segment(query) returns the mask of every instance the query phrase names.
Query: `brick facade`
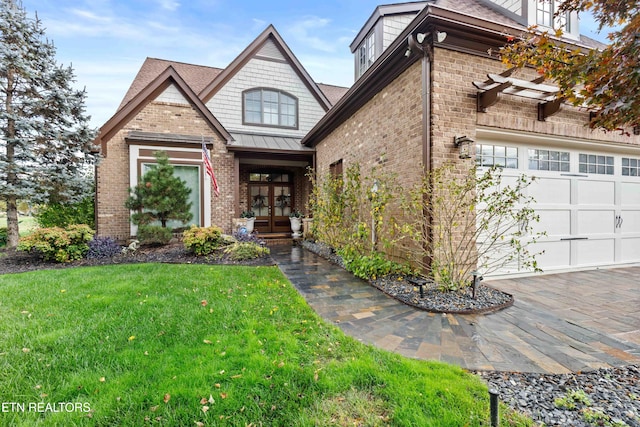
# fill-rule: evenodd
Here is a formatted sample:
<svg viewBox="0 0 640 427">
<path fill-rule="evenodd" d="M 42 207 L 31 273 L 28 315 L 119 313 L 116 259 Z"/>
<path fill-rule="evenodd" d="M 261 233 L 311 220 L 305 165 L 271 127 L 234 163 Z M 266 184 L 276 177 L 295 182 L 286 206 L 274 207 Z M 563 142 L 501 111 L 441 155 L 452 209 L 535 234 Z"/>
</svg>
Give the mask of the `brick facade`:
<svg viewBox="0 0 640 427">
<path fill-rule="evenodd" d="M 233 194 L 234 182 L 234 155 L 228 152 L 224 141 L 191 106 L 161 102 L 150 102 L 134 117 L 121 128 L 107 143 L 107 155 L 102 160 L 97 168 L 97 235 L 113 237 L 120 241 L 127 241 L 130 237 L 130 228 L 129 211 L 124 206 L 130 185 L 130 158 L 129 147 L 125 139 L 129 132 L 134 131 L 188 135 L 199 137 L 203 136 L 213 138 L 214 146 L 210 152 L 212 163 L 221 191 L 220 197 L 211 196 L 211 212 L 212 224 L 220 226 L 227 232 L 231 230 L 232 219 L 235 215 L 235 203 Z"/>
<path fill-rule="evenodd" d="M 435 168 L 449 161 L 453 161 L 458 176 L 466 175 L 474 165 L 474 159 L 459 159 L 458 149 L 454 147 L 454 136 L 466 136 L 477 141 L 478 129 L 498 129 L 517 133 L 569 138 L 602 144 L 627 144 L 640 145 L 640 137 L 590 130 L 587 125 L 590 113 L 567 105 L 563 106 L 560 112 L 544 121 L 537 121 L 537 101 L 510 95 L 502 95 L 500 101 L 483 113 L 476 110 L 477 89 L 471 83 L 486 80 L 488 73 L 499 73 L 505 70 L 501 62 L 488 58 L 442 48 L 434 48 L 432 69 L 432 161 Z M 418 181 L 423 174 L 422 153 L 422 65 L 418 60 L 336 128 L 316 145 L 318 177 L 328 173 L 331 164 L 342 158 L 345 170 L 350 163 L 358 162 L 365 177 L 375 166 L 397 175 L 403 187 L 408 188 Z M 515 78 L 532 79 L 538 76 L 531 70 L 521 70 Z"/>
</svg>

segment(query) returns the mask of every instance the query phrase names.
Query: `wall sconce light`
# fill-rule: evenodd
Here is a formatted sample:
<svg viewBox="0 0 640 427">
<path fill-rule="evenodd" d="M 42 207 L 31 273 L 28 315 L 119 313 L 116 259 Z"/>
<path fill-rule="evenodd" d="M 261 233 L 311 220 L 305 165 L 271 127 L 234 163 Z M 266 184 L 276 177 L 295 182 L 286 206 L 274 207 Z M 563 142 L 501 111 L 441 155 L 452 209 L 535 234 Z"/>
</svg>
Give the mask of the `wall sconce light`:
<svg viewBox="0 0 640 427">
<path fill-rule="evenodd" d="M 454 146 L 459 149 L 459 159 L 467 159 L 471 158 L 471 147 L 476 142 L 466 136 L 462 136 L 460 137 L 454 137 Z"/>
</svg>

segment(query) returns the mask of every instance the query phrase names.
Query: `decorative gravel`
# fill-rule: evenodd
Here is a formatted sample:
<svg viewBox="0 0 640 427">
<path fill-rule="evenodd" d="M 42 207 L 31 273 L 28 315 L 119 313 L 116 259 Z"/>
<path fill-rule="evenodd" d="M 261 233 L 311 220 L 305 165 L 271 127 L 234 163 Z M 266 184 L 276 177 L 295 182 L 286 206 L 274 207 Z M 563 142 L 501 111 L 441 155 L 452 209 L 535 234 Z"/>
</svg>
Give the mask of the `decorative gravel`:
<svg viewBox="0 0 640 427">
<path fill-rule="evenodd" d="M 499 399 L 514 409 L 526 414 L 536 421 L 548 426 L 620 426 L 640 427 L 640 367 L 635 365 L 625 367 L 609 368 L 574 374 L 560 374 L 556 375 L 532 373 L 476 372 L 480 377 L 488 383 L 490 389 L 495 389 L 499 394 Z M 573 410 L 568 409 L 560 402 L 555 403 L 556 399 L 564 399 L 572 402 L 575 406 Z M 581 397 L 586 396 L 588 401 Z"/>
<path fill-rule="evenodd" d="M 482 284 L 477 287 L 475 300 L 473 297 L 471 288 L 455 291 L 442 291 L 435 283 L 431 282 L 424 286 L 423 291 L 424 297 L 420 295 L 419 288 L 415 288 L 404 276 L 391 275 L 380 278 L 369 280 L 371 284 L 388 295 L 404 303 L 427 311 L 449 313 L 485 313 L 494 311 L 513 305 L 513 299 L 512 295 Z"/>
<path fill-rule="evenodd" d="M 426 284 L 423 289 L 424 297 L 420 296 L 419 289 L 409 282 L 408 277 L 396 275 L 390 275 L 383 277 L 369 280 L 370 284 L 388 295 L 408 305 L 431 312 L 457 313 L 461 314 L 470 313 L 485 313 L 495 311 L 512 305 L 514 300 L 512 295 L 482 284 L 476 288 L 476 299 L 472 298 L 472 291 L 470 287 L 463 290 L 443 292 L 436 283 L 432 282 Z M 344 268 L 343 260 L 326 245 L 317 242 L 303 241 L 303 247 Z"/>
</svg>

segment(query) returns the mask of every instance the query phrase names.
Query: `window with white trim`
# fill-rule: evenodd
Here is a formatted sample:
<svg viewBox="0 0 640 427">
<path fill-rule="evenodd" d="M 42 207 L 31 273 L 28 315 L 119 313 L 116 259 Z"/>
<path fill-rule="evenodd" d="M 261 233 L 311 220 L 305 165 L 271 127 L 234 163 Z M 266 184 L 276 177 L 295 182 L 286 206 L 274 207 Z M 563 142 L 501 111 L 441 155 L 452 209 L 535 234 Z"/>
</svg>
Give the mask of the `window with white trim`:
<svg viewBox="0 0 640 427">
<path fill-rule="evenodd" d="M 561 29 L 566 33 L 571 33 L 569 14 L 565 12 L 554 17 L 562 2 L 561 0 L 536 0 L 536 24 L 542 26 L 550 28 Z"/>
<path fill-rule="evenodd" d="M 530 170 L 556 171 L 565 172 L 570 172 L 570 153 L 568 152 L 550 150 L 528 149 L 528 161 Z"/>
<path fill-rule="evenodd" d="M 587 154 L 579 153 L 579 173 L 587 173 L 607 175 L 614 175 L 614 156 L 608 156 Z"/>
<path fill-rule="evenodd" d="M 294 96 L 280 90 L 263 88 L 257 88 L 243 92 L 243 120 L 244 124 L 255 125 L 262 125 L 293 128 L 297 128 L 298 122 L 298 100 Z"/>
<path fill-rule="evenodd" d="M 176 228 L 187 227 L 191 225 L 201 226 L 201 208 L 200 204 L 201 200 L 201 187 L 202 185 L 200 167 L 195 165 L 181 164 L 172 164 L 174 176 L 179 178 L 186 183 L 186 186 L 191 189 L 188 201 L 191 202 L 191 209 L 192 219 L 188 222 L 183 222 L 175 220 L 171 220 L 167 222 L 167 227 L 172 228 Z M 146 162 L 141 164 L 141 174 L 140 179 L 151 169 L 156 167 L 158 163 Z M 157 221 L 151 225 L 161 225 Z"/>
<path fill-rule="evenodd" d="M 621 171 L 623 176 L 634 176 L 632 177 L 640 176 L 640 159 L 632 158 L 626 158 L 622 157 L 622 167 Z"/>
<path fill-rule="evenodd" d="M 514 147 L 510 147 L 497 145 L 481 144 L 476 144 L 476 162 L 477 166 L 482 167 L 501 166 L 499 167 L 518 169 L 518 149 Z"/>
<path fill-rule="evenodd" d="M 357 50 L 358 60 L 358 70 L 357 77 L 359 77 L 374 63 L 376 58 L 375 39 L 375 32 L 373 32 L 365 38 L 360 46 Z"/>
</svg>

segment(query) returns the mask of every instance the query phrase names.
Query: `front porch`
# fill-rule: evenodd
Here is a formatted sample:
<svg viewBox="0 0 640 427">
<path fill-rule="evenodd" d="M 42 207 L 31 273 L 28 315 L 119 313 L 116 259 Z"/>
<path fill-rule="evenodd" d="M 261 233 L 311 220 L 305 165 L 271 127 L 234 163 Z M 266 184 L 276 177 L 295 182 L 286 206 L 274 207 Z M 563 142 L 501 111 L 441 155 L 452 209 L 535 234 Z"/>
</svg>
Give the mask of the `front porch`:
<svg viewBox="0 0 640 427">
<path fill-rule="evenodd" d="M 234 142 L 226 147 L 235 155 L 236 197 L 236 217 L 247 211 L 253 212 L 255 216 L 254 228 L 265 240 L 291 239 L 290 214 L 296 211 L 308 216 L 307 208 L 311 189 L 311 183 L 307 176 L 308 169 L 313 166 L 315 150 L 300 145 L 298 138 L 248 134 L 242 133 L 233 133 Z"/>
</svg>

